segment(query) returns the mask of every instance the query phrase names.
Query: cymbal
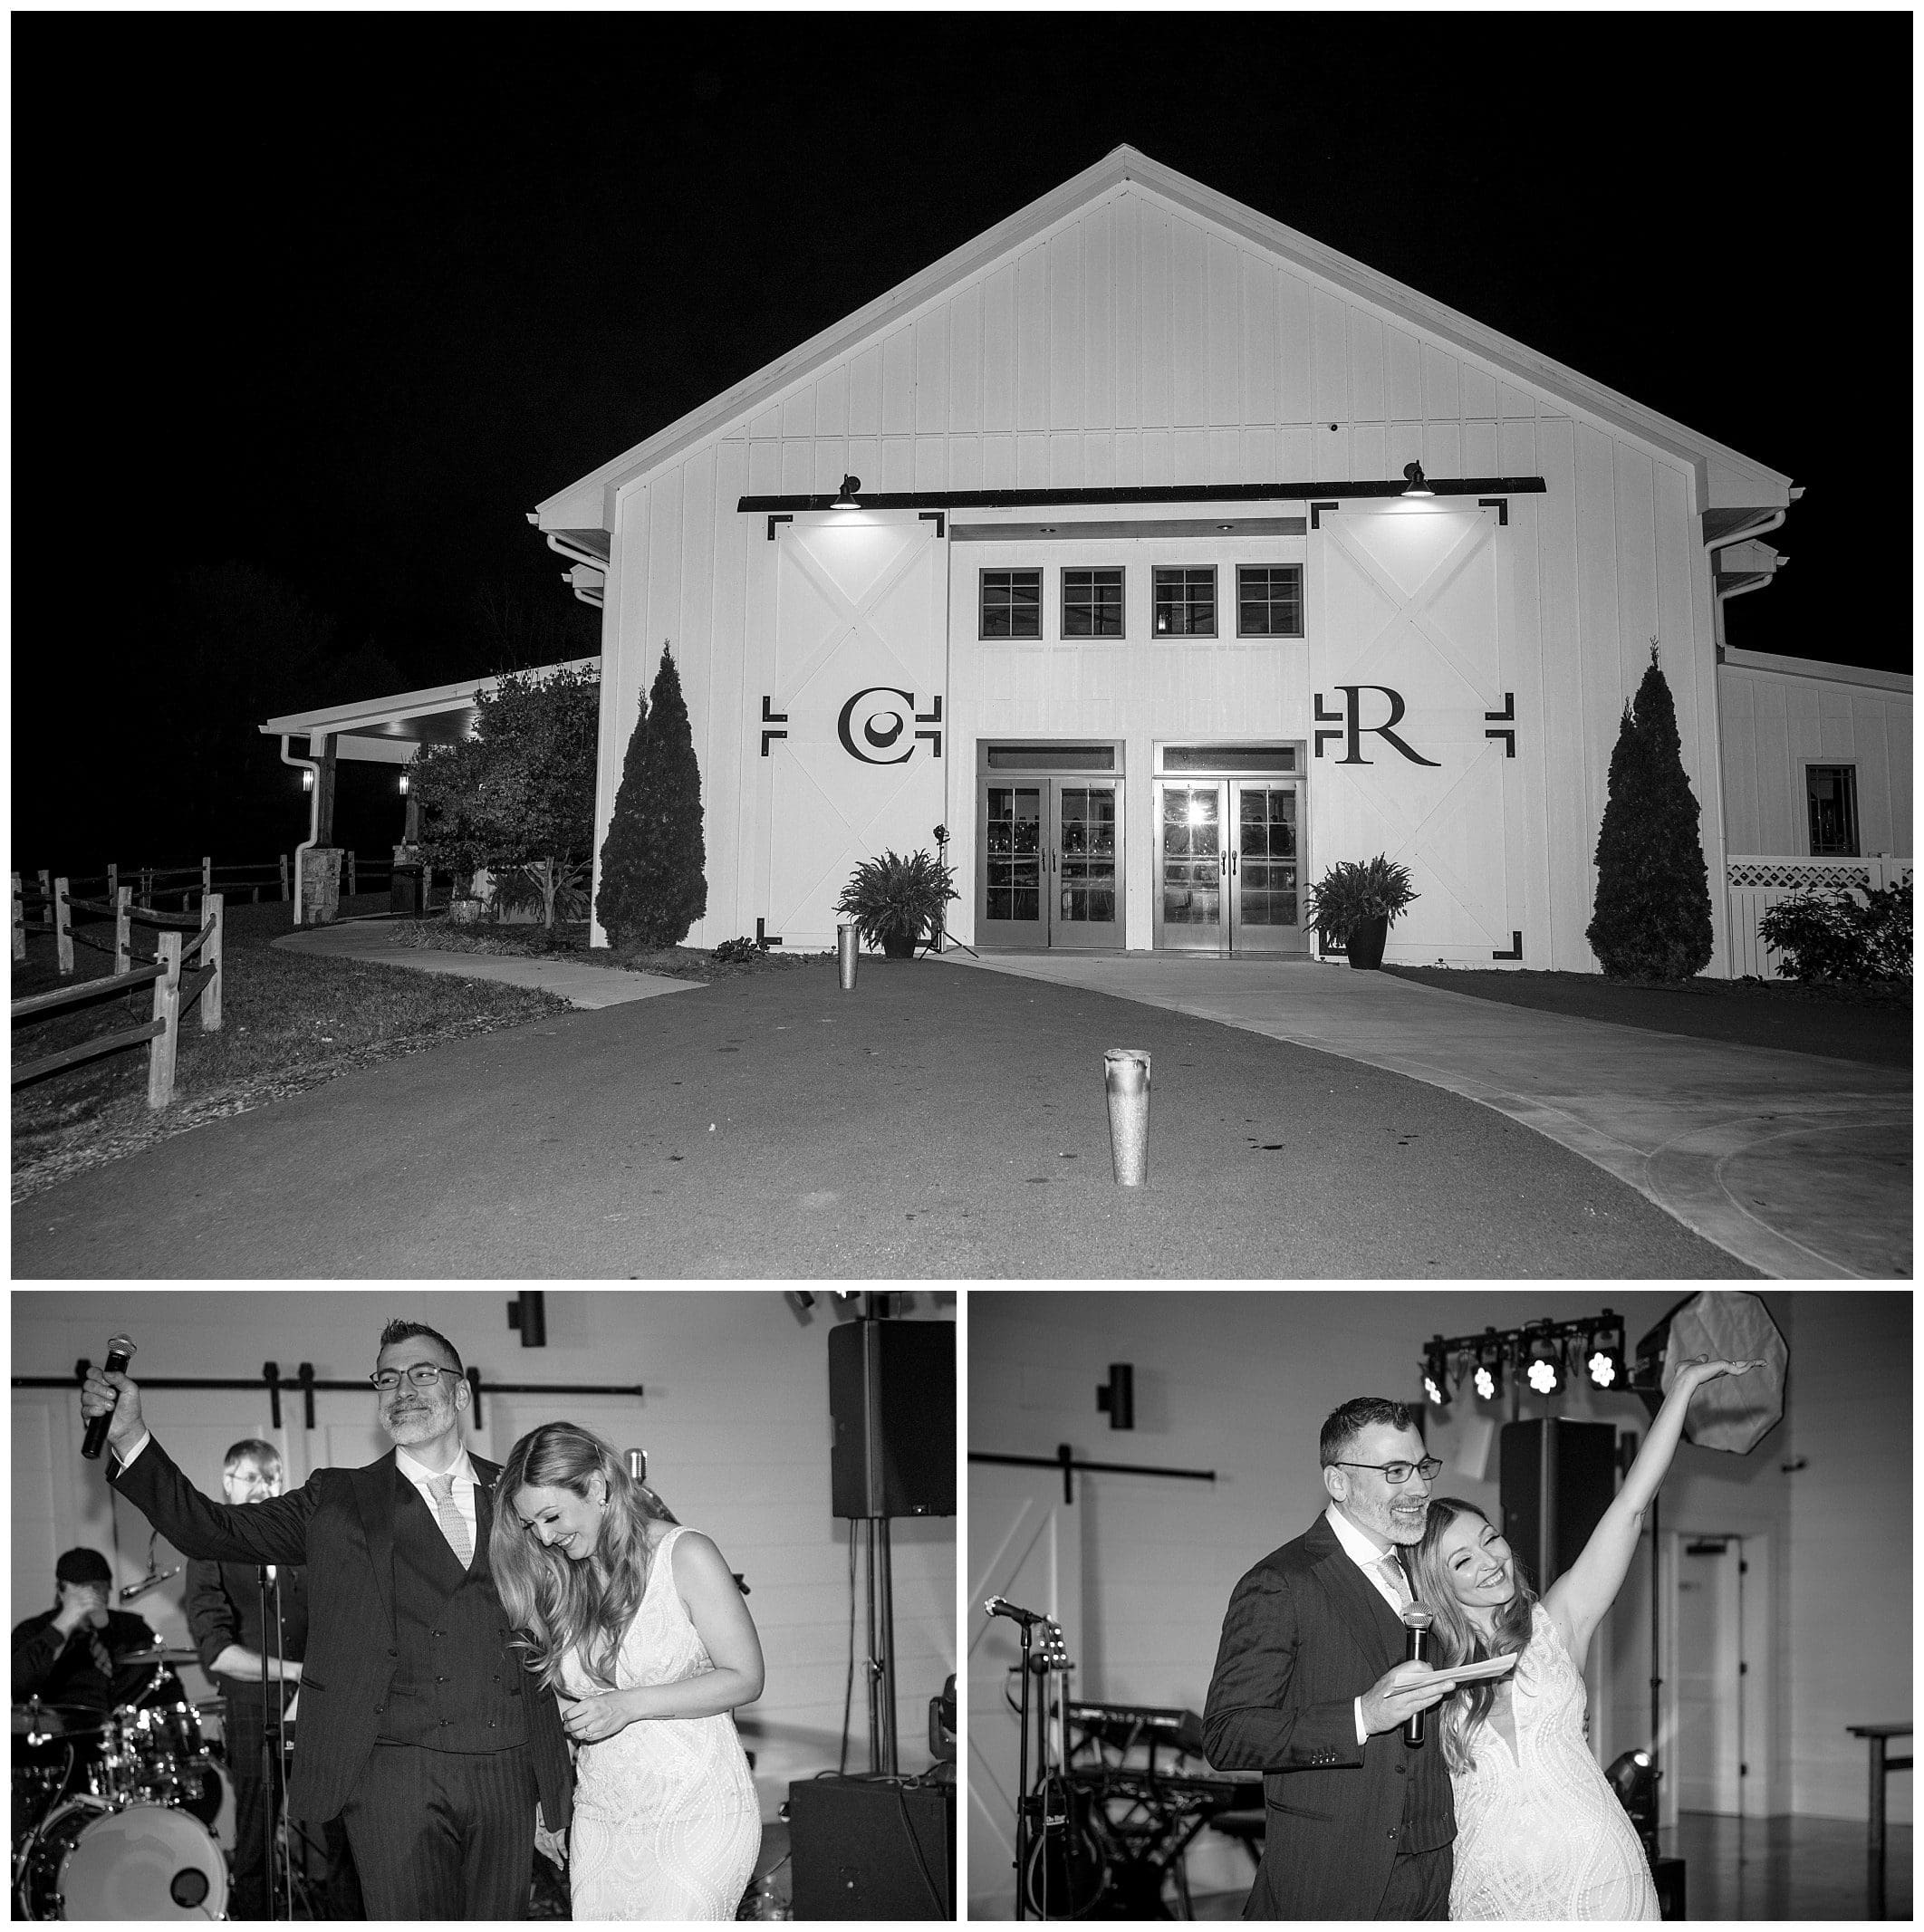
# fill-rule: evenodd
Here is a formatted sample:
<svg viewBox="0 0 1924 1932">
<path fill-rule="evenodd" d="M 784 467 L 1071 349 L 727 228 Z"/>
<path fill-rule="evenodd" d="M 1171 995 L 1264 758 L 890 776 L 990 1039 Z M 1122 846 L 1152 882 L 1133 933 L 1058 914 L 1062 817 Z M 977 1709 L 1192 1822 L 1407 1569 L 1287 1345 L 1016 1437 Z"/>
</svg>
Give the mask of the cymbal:
<svg viewBox="0 0 1924 1932">
<path fill-rule="evenodd" d="M 156 1646 L 149 1648 L 119 1653 L 115 1658 L 116 1665 L 133 1665 L 199 1663 L 199 1653 L 192 1648 L 173 1648 Z"/>
</svg>

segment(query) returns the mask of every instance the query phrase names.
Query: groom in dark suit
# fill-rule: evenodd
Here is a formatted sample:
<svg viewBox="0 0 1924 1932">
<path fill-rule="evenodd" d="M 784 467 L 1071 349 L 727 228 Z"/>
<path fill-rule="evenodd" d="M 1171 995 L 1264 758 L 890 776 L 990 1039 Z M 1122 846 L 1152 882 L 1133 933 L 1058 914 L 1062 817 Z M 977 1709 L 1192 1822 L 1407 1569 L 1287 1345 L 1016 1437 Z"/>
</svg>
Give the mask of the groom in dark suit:
<svg viewBox="0 0 1924 1932">
<path fill-rule="evenodd" d="M 489 1571 L 487 1553 L 499 1466 L 468 1456 L 461 1425 L 472 1396 L 455 1348 L 430 1328 L 396 1321 L 384 1331 L 373 1378 L 380 1424 L 397 1448 L 364 1469 L 318 1469 L 294 1495 L 239 1505 L 215 1504 L 194 1489 L 141 1422 L 138 1387 L 125 1376 L 90 1370 L 82 1393 L 84 1416 L 111 1414 L 111 1481 L 186 1555 L 220 1562 L 307 1565 L 311 1621 L 300 1688 L 290 1814 L 317 1826 L 338 1816 L 344 1822 L 370 1919 L 519 1918 L 526 1915 L 539 1796 L 542 1821 L 553 1832 L 565 1829 L 572 1793 L 569 1754 L 553 1697 L 523 1668 Z"/>
<path fill-rule="evenodd" d="M 1420 1540 L 1437 1462 L 1428 1457 L 1411 1410 L 1400 1403 L 1368 1397 L 1346 1402 L 1323 1423 L 1319 1453 L 1329 1505 L 1304 1533 L 1265 1557 L 1236 1583 L 1228 1607 L 1205 1714 L 1205 1751 L 1217 1769 L 1265 1773 L 1265 1848 L 1244 1916 L 1250 1918 L 1447 1918 L 1455 1826 L 1449 1780 L 1435 1735 L 1410 1750 L 1400 1734 L 1409 1716 L 1438 1702 L 1441 1692 L 1422 1687 L 1428 1667 L 1406 1662 L 1400 1608 L 1412 1600 L 1396 1551 Z"/>
</svg>

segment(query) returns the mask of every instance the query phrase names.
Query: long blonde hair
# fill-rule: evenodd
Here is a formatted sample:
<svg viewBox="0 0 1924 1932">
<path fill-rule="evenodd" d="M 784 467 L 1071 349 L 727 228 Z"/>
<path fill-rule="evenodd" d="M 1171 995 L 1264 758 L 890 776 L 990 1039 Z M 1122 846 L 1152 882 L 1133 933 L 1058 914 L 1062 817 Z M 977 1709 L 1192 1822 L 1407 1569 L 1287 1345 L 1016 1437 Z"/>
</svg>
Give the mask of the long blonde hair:
<svg viewBox="0 0 1924 1932">
<path fill-rule="evenodd" d="M 633 1481 L 620 1455 L 601 1438 L 570 1421 L 546 1424 L 518 1439 L 510 1452 L 497 1489 L 490 1542 L 490 1566 L 514 1634 L 511 1641 L 545 1687 L 559 1688 L 564 1658 L 576 1648 L 590 1679 L 613 1689 L 620 1646 L 645 1593 L 650 1564 L 648 1521 L 668 1514 L 650 1493 Z M 523 1526 L 514 1504 L 523 1486 L 563 1488 L 584 1500 L 597 1474 L 605 1481 L 607 1500 L 594 1549 L 587 1559 L 573 1562 Z"/>
<path fill-rule="evenodd" d="M 1486 1523 L 1491 1520 L 1481 1508 L 1457 1498 L 1438 1496 L 1430 1499 L 1423 1533 L 1412 1554 L 1412 1581 L 1420 1602 L 1434 1612 L 1434 1662 L 1438 1668 L 1522 1650 L 1529 1640 L 1535 1595 L 1513 1553 L 1517 1589 L 1510 1600 L 1496 1612 L 1494 1642 L 1486 1642 L 1456 1597 L 1438 1549 L 1442 1533 L 1457 1519 L 1468 1515 Z M 1462 1685 L 1443 1701 L 1438 1728 L 1448 1769 L 1459 1773 L 1475 1769 L 1472 1734 L 1487 1717 L 1497 1694 L 1498 1680 L 1487 1678 Z"/>
</svg>

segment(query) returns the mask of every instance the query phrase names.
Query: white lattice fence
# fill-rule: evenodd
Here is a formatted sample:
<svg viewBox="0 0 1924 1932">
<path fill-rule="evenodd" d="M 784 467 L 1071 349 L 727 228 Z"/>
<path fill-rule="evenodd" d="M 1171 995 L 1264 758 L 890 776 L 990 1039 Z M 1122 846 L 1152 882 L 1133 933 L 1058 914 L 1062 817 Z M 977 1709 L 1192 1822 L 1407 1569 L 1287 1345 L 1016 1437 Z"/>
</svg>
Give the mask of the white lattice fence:
<svg viewBox="0 0 1924 1932">
<path fill-rule="evenodd" d="M 1776 954 L 1759 938 L 1756 928 L 1767 908 L 1812 888 L 1862 887 L 1879 889 L 1910 877 L 1910 860 L 1883 857 L 1828 859 L 1775 855 L 1730 855 L 1726 858 L 1733 976 L 1780 977 Z"/>
</svg>

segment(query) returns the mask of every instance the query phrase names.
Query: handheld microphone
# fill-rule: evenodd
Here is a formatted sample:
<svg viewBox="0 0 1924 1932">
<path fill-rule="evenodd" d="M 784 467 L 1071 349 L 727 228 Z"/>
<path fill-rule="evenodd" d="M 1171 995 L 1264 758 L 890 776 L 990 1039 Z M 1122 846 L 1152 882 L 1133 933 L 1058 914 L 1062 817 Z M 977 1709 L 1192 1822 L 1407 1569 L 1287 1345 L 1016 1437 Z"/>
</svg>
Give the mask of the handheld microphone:
<svg viewBox="0 0 1924 1932">
<path fill-rule="evenodd" d="M 1032 1627 L 1048 1620 L 1044 1615 L 1017 1607 L 999 1596 L 987 1599 L 983 1606 L 990 1617 L 1005 1617 L 1025 1627 Z"/>
<path fill-rule="evenodd" d="M 1400 1612 L 1406 1632 L 1405 1661 L 1428 1662 L 1429 1636 L 1434 1620 L 1433 1613 L 1415 1602 Z M 1407 1720 L 1403 1734 L 1406 1745 L 1414 1748 L 1424 1745 L 1426 1712 L 1419 1710 Z"/>
<path fill-rule="evenodd" d="M 81 1452 L 84 1459 L 94 1460 L 101 1458 L 114 1412 L 111 1409 L 92 1418 L 87 1426 Z M 115 1335 L 108 1341 L 108 1354 L 102 1371 L 107 1374 L 125 1374 L 137 1346 L 126 1335 Z"/>
<path fill-rule="evenodd" d="M 132 1585 L 122 1588 L 119 1600 L 124 1604 L 131 1602 L 149 1593 L 165 1581 L 180 1574 L 182 1565 L 167 1571 L 152 1573 Z"/>
</svg>

